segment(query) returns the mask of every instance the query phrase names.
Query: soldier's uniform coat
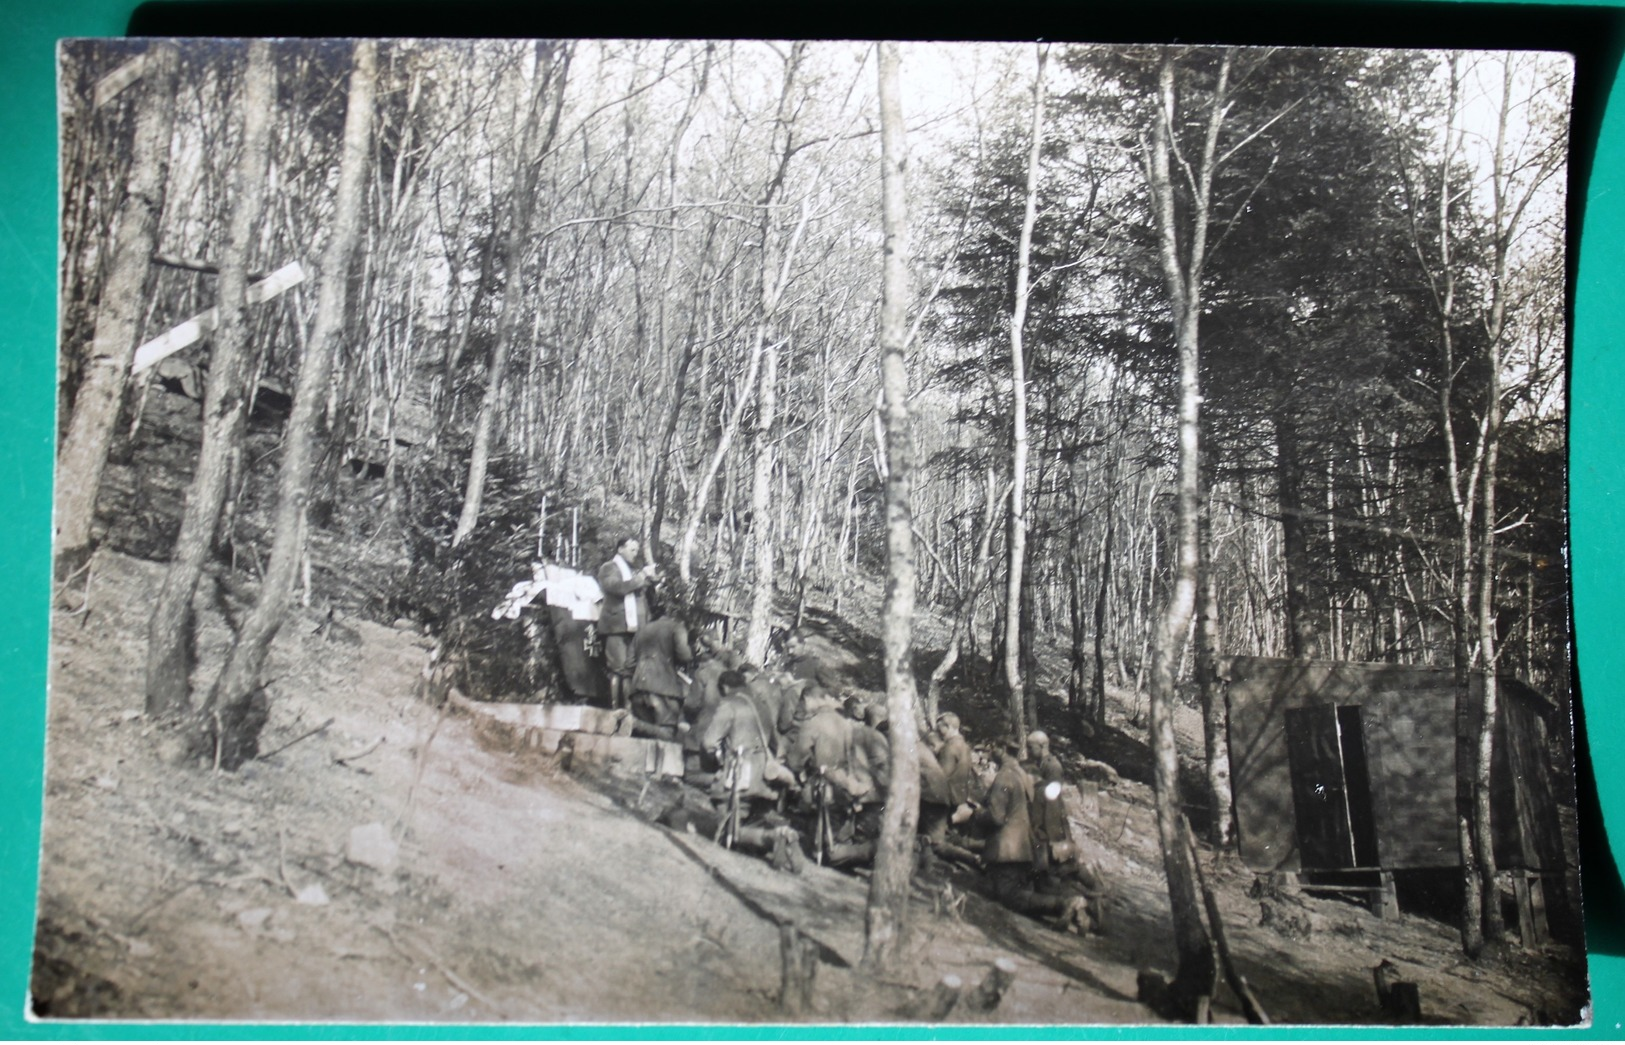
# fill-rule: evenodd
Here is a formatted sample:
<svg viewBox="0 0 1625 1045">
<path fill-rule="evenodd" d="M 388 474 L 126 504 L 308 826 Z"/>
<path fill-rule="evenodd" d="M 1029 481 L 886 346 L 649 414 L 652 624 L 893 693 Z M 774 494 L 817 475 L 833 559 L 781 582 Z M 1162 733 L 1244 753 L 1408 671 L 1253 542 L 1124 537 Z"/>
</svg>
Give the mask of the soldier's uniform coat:
<svg viewBox="0 0 1625 1045">
<path fill-rule="evenodd" d="M 1034 858 L 1030 812 L 1033 784 L 1016 759 L 1007 757 L 1000 766 L 988 791 L 985 813 L 995 832 L 984 847 L 984 860 L 990 864 L 1012 863 L 1031 864 Z"/>
<path fill-rule="evenodd" d="M 632 642 L 631 653 L 634 666 L 632 691 L 679 699 L 685 696 L 686 685 L 678 673 L 678 665 L 688 663 L 692 658 L 687 628 L 679 619 L 666 617 L 640 628 Z"/>
<path fill-rule="evenodd" d="M 947 782 L 950 805 L 957 806 L 967 801 L 972 797 L 974 789 L 974 768 L 969 744 L 962 735 L 957 734 L 946 739 L 938 756 L 938 760 Z"/>
</svg>

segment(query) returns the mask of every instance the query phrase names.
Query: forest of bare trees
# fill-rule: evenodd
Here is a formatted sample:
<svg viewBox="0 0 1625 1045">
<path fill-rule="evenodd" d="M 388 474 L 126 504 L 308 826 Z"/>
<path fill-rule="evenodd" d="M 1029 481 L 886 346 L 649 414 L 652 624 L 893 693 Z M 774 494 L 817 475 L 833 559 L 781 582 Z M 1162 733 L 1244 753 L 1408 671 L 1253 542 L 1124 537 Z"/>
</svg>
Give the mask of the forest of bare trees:
<svg viewBox="0 0 1625 1045">
<path fill-rule="evenodd" d="M 1228 48 L 684 41 L 201 43 L 123 40 L 63 44 L 60 448 L 56 521 L 58 581 L 70 590 L 100 543 L 169 563 L 151 618 L 146 707 L 196 719 L 198 750 L 227 768 L 251 756 L 263 713 L 264 653 L 294 599 L 429 624 L 462 648 L 488 694 L 525 691 L 523 654 L 505 657 L 483 611 L 539 555 L 591 568 L 610 519 L 631 518 L 681 600 L 738 621 L 752 660 L 813 607 L 887 632 L 886 679 L 934 719 L 940 685 L 952 677 L 999 695 L 1014 738 L 1045 717 L 1082 733 L 1105 725 L 1108 687 L 1134 694 L 1130 723 L 1156 750 L 1160 833 L 1184 977 L 1213 977 L 1178 791 L 1173 706 L 1202 709 L 1210 841 L 1232 832 L 1219 658 L 1239 654 L 1453 666 L 1460 722 L 1492 722 L 1498 672 L 1563 695 L 1568 682 L 1563 251 L 1569 61 L 1554 55 Z M 140 451 L 153 396 L 167 386 L 202 400 L 201 444 L 174 519 L 96 507 L 105 461 Z M 1489 844 L 1489 730 L 1458 732 L 1457 807 L 1469 902 L 1462 943 L 1472 953 L 1502 929 Z M 211 558 L 261 583 L 220 679 L 192 673 L 192 598 Z M 264 286 L 295 262 L 301 282 Z M 213 309 L 188 339 L 171 331 Z M 250 441 L 269 422 L 274 452 Z M 167 335 L 168 354 L 136 350 Z"/>
</svg>

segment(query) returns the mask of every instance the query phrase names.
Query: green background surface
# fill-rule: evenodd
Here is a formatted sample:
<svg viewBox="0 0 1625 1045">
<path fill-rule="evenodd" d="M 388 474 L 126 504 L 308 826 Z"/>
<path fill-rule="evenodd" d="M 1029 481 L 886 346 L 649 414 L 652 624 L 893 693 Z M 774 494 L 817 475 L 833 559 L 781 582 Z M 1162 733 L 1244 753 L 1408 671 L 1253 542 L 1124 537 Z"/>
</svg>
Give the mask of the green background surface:
<svg viewBox="0 0 1625 1045">
<path fill-rule="evenodd" d="M 88 1038 L 535 1037 L 518 1028 L 161 1024 L 31 1024 L 23 1017 L 31 951 L 44 757 L 51 475 L 55 361 L 56 181 L 55 41 L 61 37 L 123 35 L 135 6 L 130 0 L 0 0 L 0 79 L 7 89 L 0 110 L 0 518 L 0 763 L 5 768 L 0 822 L 0 1038 Z M 1625 840 L 1625 641 L 1625 569 L 1621 569 L 1621 497 L 1625 488 L 1625 412 L 1612 406 L 1625 391 L 1625 347 L 1616 342 L 1625 318 L 1625 84 L 1616 76 L 1602 119 L 1579 248 L 1571 363 L 1572 558 L 1576 638 L 1588 741 L 1607 835 Z M 1582 815 L 1589 861 L 1584 869 L 1595 1020 L 1590 1029 L 1540 1032 L 1509 1030 L 1277 1029 L 1266 1036 L 1289 1038 L 1625 1038 L 1625 899 L 1604 833 Z M 823 11 L 813 33 L 788 29 L 798 35 L 938 35 L 932 19 L 940 9 L 918 6 L 875 17 L 873 10 Z M 1041 8 L 1036 33 L 1018 20 L 962 35 L 1090 37 L 1087 4 Z M 760 1037 L 762 1029 L 673 1027 L 655 1031 L 639 1028 L 551 1028 L 548 1036 L 588 1039 L 653 1034 L 669 1038 Z M 690 7 L 657 26 L 638 26 L 650 35 L 732 35 L 715 11 Z M 396 35 L 401 4 L 380 4 L 345 18 L 342 32 Z M 919 1037 L 920 1029 L 816 1028 L 765 1032 L 778 1038 Z M 1262 1036 L 1244 1027 L 1233 1033 L 1160 1028 L 1089 1029 L 1090 1037 Z M 1373 19 L 1404 18 L 1438 6 L 1366 3 Z M 1076 1036 L 1055 1028 L 1004 1028 L 998 1037 L 1044 1039 Z M 935 1031 L 938 1038 L 975 1038 L 988 1032 L 962 1028 Z M 1311 19 L 1326 4 L 1302 0 L 1287 6 Z M 581 8 L 560 35 L 594 31 L 577 25 Z M 1623 41 L 1616 32 L 1603 44 L 1617 56 Z M 525 29 L 538 33 L 536 9 L 528 8 Z M 618 31 L 598 12 L 597 32 Z M 1625 11 L 1625 0 L 1594 6 Z M 853 31 L 840 33 L 839 17 L 848 17 Z M 436 7 L 427 3 L 410 8 L 417 16 Z M 312 7 L 303 7 L 301 25 L 309 25 Z M 698 13 L 688 32 L 681 20 Z M 1559 19 L 1563 8 L 1543 6 Z M 637 7 L 623 9 L 636 23 Z"/>
</svg>

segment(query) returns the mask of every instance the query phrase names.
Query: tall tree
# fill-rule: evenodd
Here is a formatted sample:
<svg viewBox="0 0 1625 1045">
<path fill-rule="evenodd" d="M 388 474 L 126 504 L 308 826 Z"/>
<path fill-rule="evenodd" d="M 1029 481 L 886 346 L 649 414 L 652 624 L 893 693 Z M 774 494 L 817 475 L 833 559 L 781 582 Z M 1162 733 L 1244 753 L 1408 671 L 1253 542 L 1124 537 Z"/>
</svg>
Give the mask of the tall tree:
<svg viewBox="0 0 1625 1045">
<path fill-rule="evenodd" d="M 800 216 L 787 245 L 777 250 L 777 215 L 791 161 L 802 146 L 795 141 L 796 94 L 800 89 L 797 79 L 807 53 L 806 41 L 796 41 L 786 54 L 779 102 L 772 129 L 771 171 L 759 205 L 761 242 L 760 313 L 753 332 L 762 353 L 759 383 L 755 396 L 757 414 L 752 443 L 751 530 L 755 558 L 746 631 L 746 657 L 757 664 L 765 663 L 769 649 L 775 593 L 775 551 L 770 517 L 771 480 L 777 451 L 777 401 L 779 351 L 777 311 L 790 277 L 799 241 L 808 221 L 810 200 L 802 199 Z"/>
<path fill-rule="evenodd" d="M 1509 272 L 1530 206 L 1563 164 L 1566 124 L 1537 111 L 1535 97 L 1548 88 L 1540 62 L 1509 54 L 1470 61 L 1453 52 L 1445 57 L 1443 127 L 1431 165 L 1401 153 L 1414 250 L 1424 275 L 1436 322 L 1436 408 L 1444 450 L 1443 474 L 1454 517 L 1453 628 L 1457 707 L 1456 784 L 1458 845 L 1463 879 L 1462 946 L 1469 956 L 1504 937 L 1491 826 L 1490 773 L 1498 699 L 1496 606 L 1498 465 L 1502 435 L 1508 326 L 1517 309 Z M 1485 75 L 1500 80 L 1483 90 L 1495 114 L 1495 128 L 1475 172 L 1466 96 Z M 1488 196 L 1487 222 L 1479 229 L 1474 201 Z"/>
<path fill-rule="evenodd" d="M 167 187 L 175 108 L 174 101 L 178 54 L 174 42 L 153 41 L 148 52 L 132 148 L 129 185 L 117 221 L 110 265 L 97 307 L 94 331 L 75 396 L 71 419 L 57 456 L 55 513 L 57 569 L 69 573 L 88 555 L 96 498 L 126 385 L 145 304 L 143 293 L 154 250 Z"/>
<path fill-rule="evenodd" d="M 222 768 L 232 769 L 257 753 L 258 735 L 267 715 L 260 677 L 271 642 L 283 623 L 307 540 L 307 512 L 319 443 L 319 421 L 327 400 L 332 364 L 344 335 L 351 264 L 361 232 L 362 200 L 365 187 L 374 111 L 377 42 L 363 39 L 354 45 L 333 216 L 318 275 L 321 281 L 314 322 L 302 361 L 284 437 L 271 551 L 258 599 L 233 645 L 224 668 L 204 706 L 201 735 L 209 747 L 220 751 Z"/>
<path fill-rule="evenodd" d="M 1027 414 L 1027 376 L 1024 337 L 1032 281 L 1030 271 L 1033 233 L 1037 212 L 1044 123 L 1044 75 L 1049 47 L 1040 43 L 1036 49 L 1030 150 L 1028 156 L 1024 211 L 1017 249 L 1015 294 L 1010 323 L 1010 352 L 1012 372 L 1012 479 L 1009 548 L 1009 571 L 1007 577 L 1003 666 L 1009 694 L 1009 718 L 1014 737 L 1025 748 L 1025 737 L 1030 725 L 1036 725 L 1036 708 L 1028 708 L 1022 674 L 1022 628 L 1023 580 L 1028 530 L 1027 470 L 1029 449 Z"/>
<path fill-rule="evenodd" d="M 886 456 L 887 582 L 882 615 L 891 758 L 888 794 L 868 900 L 864 966 L 875 972 L 898 964 L 912 876 L 920 789 L 918 758 L 917 692 L 911 658 L 916 588 L 912 510 L 910 497 L 914 450 L 909 420 L 907 359 L 910 258 L 905 174 L 907 150 L 900 99 L 897 43 L 877 44 L 882 147 L 883 265 L 881 308 L 881 367 Z"/>
<path fill-rule="evenodd" d="M 1154 211 L 1160 261 L 1165 279 L 1179 361 L 1177 502 L 1174 589 L 1156 634 L 1150 678 L 1150 724 L 1158 830 L 1171 905 L 1179 964 L 1173 992 L 1186 1018 L 1195 1020 L 1212 994 L 1216 968 L 1212 944 L 1202 918 L 1193 859 L 1179 805 L 1177 748 L 1173 725 L 1176 673 L 1194 610 L 1199 568 L 1198 525 L 1201 508 L 1199 468 L 1200 342 L 1203 272 L 1207 259 L 1208 224 L 1220 132 L 1227 112 L 1232 53 L 1227 49 L 1219 59 L 1194 166 L 1181 159 L 1188 192 L 1176 196 L 1172 169 L 1182 117 L 1176 85 L 1176 51 L 1165 47 L 1158 67 L 1156 111 L 1146 152 L 1146 170 Z"/>
<path fill-rule="evenodd" d="M 568 44 L 551 41 L 535 42 L 535 61 L 513 154 L 513 179 L 502 256 L 507 269 L 498 304 L 498 328 L 491 355 L 484 391 L 476 423 L 462 506 L 452 540 L 454 548 L 466 541 L 479 521 L 503 381 L 521 329 L 523 298 L 527 291 L 524 275 L 525 262 L 532 243 L 532 226 L 541 163 L 550 151 L 558 129 L 573 48 Z"/>
<path fill-rule="evenodd" d="M 146 706 L 149 714 L 169 714 L 186 708 L 190 702 L 189 679 L 192 665 L 193 625 L 192 601 L 216 532 L 234 458 L 238 453 L 249 400 L 253 357 L 246 291 L 254 246 L 259 239 L 270 152 L 270 125 L 276 98 L 276 75 L 269 41 L 257 40 L 249 43 L 238 106 L 240 133 L 239 152 L 233 177 L 228 228 L 220 249 L 218 299 L 219 316 L 203 408 L 202 442 L 172 559 L 160 589 L 150 623 L 145 682 Z"/>
</svg>

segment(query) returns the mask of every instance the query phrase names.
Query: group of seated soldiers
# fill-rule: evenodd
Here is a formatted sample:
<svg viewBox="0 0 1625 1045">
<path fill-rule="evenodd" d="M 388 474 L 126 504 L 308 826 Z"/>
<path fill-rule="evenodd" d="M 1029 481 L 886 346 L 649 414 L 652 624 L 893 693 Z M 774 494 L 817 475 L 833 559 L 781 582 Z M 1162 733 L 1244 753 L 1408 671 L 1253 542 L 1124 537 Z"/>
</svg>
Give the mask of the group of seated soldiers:
<svg viewBox="0 0 1625 1045">
<path fill-rule="evenodd" d="M 679 807 L 667 813 L 672 826 L 705 831 L 725 844 L 769 852 L 776 865 L 794 868 L 807 856 L 831 866 L 869 862 L 873 858 L 890 777 L 891 748 L 885 707 L 840 691 L 840 679 L 821 664 L 795 635 L 787 640 L 782 668 L 763 669 L 700 633 L 699 649 L 691 649 L 687 629 L 676 618 L 660 618 L 640 629 L 633 641 L 629 706 L 636 734 L 679 742 L 684 750 L 685 783 L 704 793 L 710 808 Z M 1026 738 L 1037 778 L 1021 764 L 1018 744 L 1005 744 L 990 783 L 951 712 L 925 727 L 918 751 L 920 780 L 919 847 L 923 863 L 939 860 L 983 868 L 992 898 L 1021 913 L 1056 917 L 1064 928 L 1084 934 L 1098 927 L 1098 881 L 1078 859 L 1060 796 L 1064 770 L 1041 732 Z"/>
</svg>

